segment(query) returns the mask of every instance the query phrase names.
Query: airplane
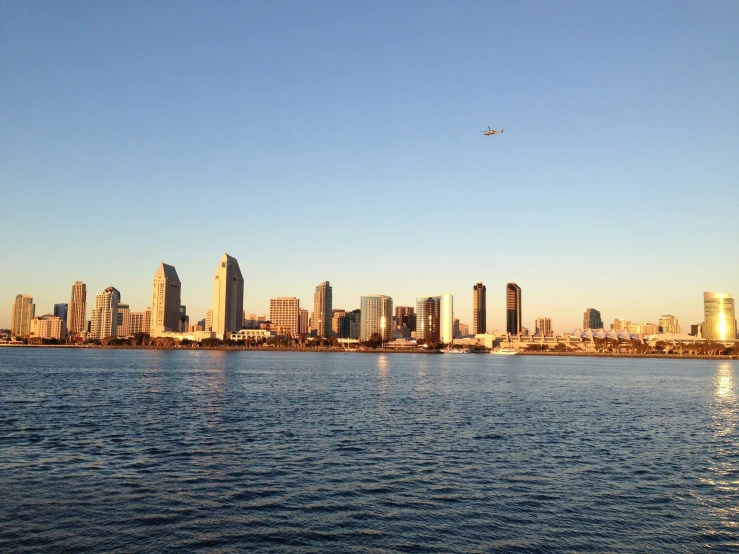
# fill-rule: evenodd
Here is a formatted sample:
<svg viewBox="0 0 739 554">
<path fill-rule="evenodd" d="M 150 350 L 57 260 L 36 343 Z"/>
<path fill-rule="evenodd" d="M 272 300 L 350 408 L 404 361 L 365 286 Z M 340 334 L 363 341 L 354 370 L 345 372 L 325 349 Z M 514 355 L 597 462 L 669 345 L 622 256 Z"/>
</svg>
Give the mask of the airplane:
<svg viewBox="0 0 739 554">
<path fill-rule="evenodd" d="M 492 130 L 488 125 L 488 130 L 484 131 L 479 131 L 482 133 L 486 136 L 498 134 L 504 132 L 504 128 L 498 131 L 496 130 Z"/>
</svg>

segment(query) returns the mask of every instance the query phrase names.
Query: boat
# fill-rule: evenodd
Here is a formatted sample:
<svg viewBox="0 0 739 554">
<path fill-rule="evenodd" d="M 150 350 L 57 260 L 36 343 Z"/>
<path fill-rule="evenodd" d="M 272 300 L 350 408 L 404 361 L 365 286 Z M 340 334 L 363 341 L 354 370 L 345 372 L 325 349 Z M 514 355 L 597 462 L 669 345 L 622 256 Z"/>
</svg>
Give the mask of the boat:
<svg viewBox="0 0 739 554">
<path fill-rule="evenodd" d="M 492 350 L 490 354 L 497 355 L 516 355 L 518 352 L 518 350 L 514 348 L 506 347 L 499 347 Z"/>
</svg>

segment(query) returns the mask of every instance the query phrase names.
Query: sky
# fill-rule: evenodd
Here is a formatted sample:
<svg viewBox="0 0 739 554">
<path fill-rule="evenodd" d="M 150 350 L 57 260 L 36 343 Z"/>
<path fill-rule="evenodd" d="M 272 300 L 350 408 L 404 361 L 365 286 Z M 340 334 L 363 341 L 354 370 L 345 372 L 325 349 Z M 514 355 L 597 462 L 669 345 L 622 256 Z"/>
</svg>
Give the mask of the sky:
<svg viewBox="0 0 739 554">
<path fill-rule="evenodd" d="M 505 329 L 505 284 L 515 280 L 522 288 L 523 324 L 533 329 L 535 317 L 550 317 L 557 333 L 579 328 L 586 308 L 599 309 L 606 324 L 617 318 L 654 322 L 663 314 L 677 315 L 684 330 L 703 319 L 703 291 L 739 294 L 739 1 L 390 2 L 299 1 L 199 2 L 1 2 L 0 9 L 0 327 L 9 327 L 15 294 L 32 294 L 38 316 L 69 300 L 74 280 L 87 282 L 90 310 L 96 293 L 114 285 L 134 312 L 151 305 L 151 281 L 161 261 L 174 265 L 182 282 L 182 298 L 193 323 L 211 306 L 214 273 L 224 251 L 238 259 L 245 280 L 245 312 L 268 313 L 270 297 L 295 296 L 311 311 L 315 285 L 330 280 L 335 308 L 356 309 L 362 294 L 387 294 L 399 305 L 415 305 L 415 297 L 452 292 L 456 317 L 471 325 L 473 284 L 482 280 L 487 286 L 488 328 Z M 506 131 L 493 137 L 479 133 L 489 126 Z"/>
</svg>

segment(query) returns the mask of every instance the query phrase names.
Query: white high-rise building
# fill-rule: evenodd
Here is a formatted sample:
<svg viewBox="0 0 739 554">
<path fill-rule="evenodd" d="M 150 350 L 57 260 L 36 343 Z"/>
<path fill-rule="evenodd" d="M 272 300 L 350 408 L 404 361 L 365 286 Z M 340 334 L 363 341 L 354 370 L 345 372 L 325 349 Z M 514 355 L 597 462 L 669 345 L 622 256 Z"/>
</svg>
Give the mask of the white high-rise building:
<svg viewBox="0 0 739 554">
<path fill-rule="evenodd" d="M 103 292 L 96 295 L 95 303 L 95 307 L 92 312 L 91 323 L 91 338 L 100 339 L 117 336 L 117 312 L 120 301 L 120 292 L 113 287 L 108 287 Z"/>
<path fill-rule="evenodd" d="M 447 344 L 452 343 L 454 337 L 453 296 L 449 293 L 445 293 L 440 296 L 440 307 L 439 309 L 440 319 L 439 323 L 440 327 L 440 341 Z"/>
<path fill-rule="evenodd" d="M 80 281 L 76 281 L 72 286 L 71 299 L 68 306 L 67 323 L 67 332 L 72 335 L 81 333 L 86 330 L 86 284 Z"/>
<path fill-rule="evenodd" d="M 393 311 L 393 301 L 389 296 L 381 295 L 367 295 L 360 298 L 360 331 L 359 340 L 364 341 L 370 340 L 371 336 L 376 333 L 381 335 L 383 341 L 391 341 L 393 333 L 393 325 L 392 321 Z"/>
<path fill-rule="evenodd" d="M 299 303 L 299 299 L 295 297 L 280 297 L 270 300 L 270 321 L 277 330 L 278 334 L 293 336 L 297 336 L 299 332 L 299 314 L 300 310 Z"/>
<path fill-rule="evenodd" d="M 22 295 L 18 294 L 13 305 L 11 332 L 12 336 L 17 337 L 24 337 L 30 335 L 31 329 L 31 322 L 35 316 L 35 306 L 32 295 Z"/>
<path fill-rule="evenodd" d="M 333 317 L 332 308 L 332 288 L 329 281 L 325 281 L 316 286 L 314 296 L 314 309 L 312 317 L 312 328 L 316 330 L 318 336 L 325 337 L 330 337 L 332 334 L 332 321 Z"/>
<path fill-rule="evenodd" d="M 218 339 L 225 339 L 227 333 L 234 333 L 240 331 L 243 313 L 244 280 L 236 259 L 224 253 L 217 268 L 214 279 L 214 291 L 212 313 L 212 330 Z"/>
<path fill-rule="evenodd" d="M 151 315 L 150 335 L 156 337 L 165 332 L 178 332 L 180 328 L 180 317 L 181 283 L 174 267 L 165 263 L 161 263 L 153 279 Z"/>
</svg>

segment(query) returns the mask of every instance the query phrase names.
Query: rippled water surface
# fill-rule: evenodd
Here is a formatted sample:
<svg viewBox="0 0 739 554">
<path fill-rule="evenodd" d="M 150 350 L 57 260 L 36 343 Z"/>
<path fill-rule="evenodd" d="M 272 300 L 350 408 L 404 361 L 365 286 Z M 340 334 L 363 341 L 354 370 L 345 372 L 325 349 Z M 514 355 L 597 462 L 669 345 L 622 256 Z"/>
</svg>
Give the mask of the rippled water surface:
<svg viewBox="0 0 739 554">
<path fill-rule="evenodd" d="M 30 349 L 0 349 L 0 552 L 71 552 L 240 551 L 309 552 L 739 552 L 739 363 L 723 361 L 416 355 Z"/>
</svg>

